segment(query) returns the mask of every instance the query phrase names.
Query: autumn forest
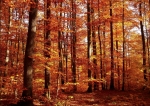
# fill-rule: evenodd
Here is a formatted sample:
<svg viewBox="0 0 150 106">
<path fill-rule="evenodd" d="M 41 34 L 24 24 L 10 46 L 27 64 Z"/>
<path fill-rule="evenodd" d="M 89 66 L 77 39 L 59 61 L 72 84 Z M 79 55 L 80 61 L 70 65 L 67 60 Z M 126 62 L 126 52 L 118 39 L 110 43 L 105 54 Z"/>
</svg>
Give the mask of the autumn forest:
<svg viewBox="0 0 150 106">
<path fill-rule="evenodd" d="M 131 101 L 133 94 L 124 92 L 133 92 L 137 91 L 144 92 L 149 92 L 149 96 L 146 98 L 150 98 L 150 0 L 0 0 L 0 106 L 46 106 L 97 106 L 102 105 L 107 102 L 116 103 L 124 103 L 122 102 L 117 102 L 117 96 L 114 94 L 123 95 L 124 99 L 126 94 L 130 94 L 130 101 Z M 98 100 L 98 94 L 107 97 L 102 100 Z M 87 95 L 81 102 L 77 103 L 83 95 Z M 141 102 L 144 104 L 139 106 L 147 106 L 147 102 Z M 111 93 L 116 96 L 112 97 L 107 95 Z M 134 101 L 141 101 L 143 100 L 135 96 L 139 99 Z M 134 105 L 129 102 L 127 103 L 123 104 Z M 80 104 L 83 101 L 88 104 Z M 115 105 L 117 106 L 122 106 L 123 105 Z"/>
</svg>

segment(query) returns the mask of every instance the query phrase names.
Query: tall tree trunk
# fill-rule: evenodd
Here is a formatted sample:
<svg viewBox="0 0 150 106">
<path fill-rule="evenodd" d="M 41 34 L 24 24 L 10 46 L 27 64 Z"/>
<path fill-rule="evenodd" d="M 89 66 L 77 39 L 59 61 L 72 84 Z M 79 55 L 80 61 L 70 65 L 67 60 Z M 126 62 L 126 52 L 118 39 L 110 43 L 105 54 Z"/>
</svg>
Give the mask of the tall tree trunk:
<svg viewBox="0 0 150 106">
<path fill-rule="evenodd" d="M 63 40 L 64 36 L 62 31 L 61 33 L 60 29 L 58 32 L 59 40 L 59 45 L 58 43 L 59 47 L 59 60 L 60 58 L 59 62 L 59 66 L 61 74 L 61 84 L 63 85 L 65 82 L 64 77 L 63 73 L 64 75 L 64 70 L 63 65 L 64 67 L 63 60 L 64 56 L 63 58 L 64 54 L 63 56 L 63 50 L 64 38 Z M 60 16 L 59 23 L 60 24 L 62 20 L 61 18 L 62 16 L 62 12 L 60 12 Z M 60 3 L 60 4 L 61 9 L 63 4 L 61 3 Z M 58 26 L 61 27 L 61 25 Z"/>
<path fill-rule="evenodd" d="M 2 38 L 1 40 L 2 32 L 1 34 L 2 24 L 1 22 L 2 18 L 2 0 L 0 0 L 0 46 L 2 43 Z M 1 68 L 0 70 L 0 99 L 2 99 L 1 96 L 2 98 L 1 94 L 2 96 L 2 86 L 3 80 L 2 73 L 3 75 Z M 0 66 L 2 66 L 3 62 L 1 58 L 0 61 Z M 2 56 L 2 52 L 0 52 L 0 56 Z"/>
<path fill-rule="evenodd" d="M 44 46 L 45 50 L 44 54 L 45 56 L 46 61 L 45 66 L 45 84 L 44 88 L 45 90 L 44 94 L 46 98 L 50 99 L 50 92 L 49 88 L 50 84 L 50 71 L 48 67 L 49 67 L 48 62 L 48 61 L 50 57 L 50 53 L 49 55 L 51 43 L 50 38 L 50 28 L 49 28 L 51 19 L 50 15 L 51 13 L 50 8 L 51 4 L 50 6 L 51 0 L 46 0 L 45 3 L 45 18 L 47 19 L 45 23 L 45 34 L 44 38 L 45 42 Z"/>
<path fill-rule="evenodd" d="M 88 84 L 88 88 L 87 92 L 92 92 L 92 82 L 90 81 L 92 76 L 92 73 L 90 67 L 90 52 L 91 38 L 91 24 L 90 26 L 91 22 L 90 24 L 91 18 L 90 19 L 91 15 L 91 8 L 90 10 L 91 6 L 90 8 L 91 4 L 91 0 L 88 0 L 87 3 L 87 42 L 88 40 L 87 45 L 87 52 L 88 66 L 88 80 L 89 78 Z"/>
<path fill-rule="evenodd" d="M 148 34 L 150 34 L 148 30 L 149 30 L 148 27 L 147 23 L 149 23 L 150 21 L 150 17 L 148 21 L 147 22 L 147 17 L 148 15 L 146 9 L 147 8 L 146 1 L 144 1 L 144 8 L 143 12 L 144 10 L 143 14 L 145 15 L 144 20 L 143 24 L 144 23 L 145 30 L 146 40 L 145 38 L 146 41 L 146 45 L 145 43 L 146 46 L 147 55 L 146 53 L 147 60 L 146 58 L 148 66 L 150 69 L 150 35 Z M 148 71 L 147 74 L 149 77 L 148 78 L 147 76 L 147 81 L 150 81 L 150 78 L 149 80 L 150 76 L 150 73 Z M 150 11 L 150 0 L 148 2 L 148 7 L 149 7 L 148 11 Z M 148 69 L 148 68 L 147 67 L 147 69 Z M 150 84 L 150 83 L 149 82 L 149 84 Z M 148 74 L 149 73 L 149 75 Z"/>
<path fill-rule="evenodd" d="M 102 43 L 103 45 L 103 59 L 106 59 L 106 42 L 105 44 L 106 36 L 106 32 L 105 34 L 106 30 L 106 26 L 105 28 L 106 25 L 104 21 L 103 23 L 104 27 L 103 28 L 103 33 L 102 31 L 103 37 L 104 39 Z M 107 65 L 104 60 L 102 64 L 103 66 L 102 65 L 103 69 L 103 73 L 102 74 L 103 78 L 102 82 L 103 80 L 102 84 L 103 83 L 102 89 L 105 90 L 103 89 L 107 89 L 107 83 L 104 79 L 106 78 L 106 68 L 107 66 L 105 65 Z"/>
<path fill-rule="evenodd" d="M 74 93 L 77 89 L 76 80 L 76 6 L 75 1 L 77 0 L 71 0 L 71 6 L 72 10 L 71 17 L 72 18 L 71 23 L 71 29 L 73 32 L 71 34 L 71 61 L 72 75 L 72 81 L 74 86 L 73 87 L 73 91 Z"/>
<path fill-rule="evenodd" d="M 124 0 L 123 1 L 123 8 L 122 21 L 122 28 L 123 42 L 123 61 L 122 66 L 123 64 L 123 68 L 122 71 L 123 69 L 122 74 L 122 79 L 123 77 L 122 84 L 122 89 L 124 92 L 125 86 L 125 36 L 124 23 Z"/>
<path fill-rule="evenodd" d="M 91 13 L 92 17 L 92 39 L 93 53 L 93 58 L 94 56 L 93 61 L 93 73 L 94 71 L 93 76 L 95 80 L 94 83 L 94 90 L 98 90 L 99 89 L 99 85 L 97 81 L 96 81 L 98 74 L 97 70 L 98 72 L 97 67 L 97 56 L 96 58 L 97 54 L 97 50 L 95 49 L 97 49 L 96 44 L 96 40 L 95 27 L 94 22 L 93 24 L 94 18 L 94 10 L 95 9 L 91 8 L 91 11 L 92 15 Z M 93 3 L 93 2 L 92 1 L 92 3 Z"/>
<path fill-rule="evenodd" d="M 150 54 L 149 49 L 150 51 L 150 46 L 148 46 L 148 58 L 149 70 L 150 68 Z M 148 45 L 150 45 L 150 31 L 148 34 Z M 148 5 L 149 3 L 149 12 L 150 10 L 150 0 L 149 1 Z M 149 79 L 148 77 L 149 80 L 149 84 L 150 82 L 150 71 L 149 74 Z M 150 17 L 149 19 L 149 24 L 150 22 Z M 150 29 L 150 28 L 148 29 L 149 31 Z"/>
<path fill-rule="evenodd" d="M 29 24 L 28 29 L 27 40 L 25 53 L 24 64 L 24 74 L 23 79 L 24 77 L 23 81 L 24 89 L 22 95 L 22 99 L 24 100 L 22 100 L 17 104 L 20 106 L 33 106 L 33 97 L 32 99 L 33 95 L 32 92 L 33 88 L 32 84 L 33 74 L 33 59 L 32 57 L 34 53 L 35 42 L 36 28 L 36 20 L 37 16 L 38 4 L 38 0 L 31 0 L 31 2 L 32 2 L 30 6 L 29 19 Z"/>
<path fill-rule="evenodd" d="M 113 37 L 113 21 L 111 18 L 110 23 L 110 35 L 111 47 L 110 52 L 111 50 L 111 74 L 110 78 L 111 76 L 110 81 L 110 88 L 111 90 L 115 89 L 114 86 L 114 56 L 113 49 L 114 51 L 113 40 L 114 42 Z M 112 19 L 112 0 L 110 0 L 110 16 Z"/>
<path fill-rule="evenodd" d="M 63 57 L 62 44 L 63 40 L 62 42 L 62 35 L 60 31 L 58 31 L 58 42 L 59 56 L 59 70 L 58 68 L 59 73 L 57 74 L 59 74 L 61 79 L 60 78 L 61 82 L 62 86 L 64 83 L 64 79 L 63 75 L 62 75 L 64 71 L 63 70 Z"/>
<path fill-rule="evenodd" d="M 101 74 L 100 79 L 103 80 L 104 77 L 103 72 L 104 74 L 103 70 L 104 72 L 103 67 L 103 63 L 102 58 L 103 60 L 102 55 L 102 42 L 100 32 L 100 23 L 101 25 L 100 20 L 100 5 L 99 7 L 100 3 L 100 0 L 98 0 L 98 15 L 99 19 L 98 32 L 99 48 L 100 54 L 100 76 Z M 104 83 L 102 81 L 101 85 L 102 90 L 104 90 Z"/>
<path fill-rule="evenodd" d="M 116 49 L 117 57 L 116 70 L 118 74 L 118 90 L 120 90 L 120 73 L 119 60 L 119 55 L 118 57 L 119 53 L 119 48 L 118 43 L 119 43 L 118 39 L 118 35 L 117 32 L 118 34 L 117 30 L 118 32 L 117 27 L 116 25 Z"/>
<path fill-rule="evenodd" d="M 1 20 L 2 20 L 2 0 L 0 0 L 0 19 Z M 1 33 L 2 25 L 1 21 L 0 20 L 0 38 L 1 37 Z"/>
<path fill-rule="evenodd" d="M 68 82 L 68 52 L 67 54 L 68 50 L 68 34 L 66 34 L 66 38 L 64 39 L 66 39 L 66 43 L 64 49 L 65 47 L 65 70 L 66 78 L 66 82 Z"/>
<path fill-rule="evenodd" d="M 144 29 L 143 22 L 144 21 L 140 20 L 140 24 L 141 32 L 142 40 L 143 54 L 143 68 L 144 80 L 147 81 L 148 80 L 147 77 L 146 62 L 146 49 L 145 38 Z M 140 1 L 139 8 L 139 15 L 142 19 L 142 1 Z"/>
</svg>

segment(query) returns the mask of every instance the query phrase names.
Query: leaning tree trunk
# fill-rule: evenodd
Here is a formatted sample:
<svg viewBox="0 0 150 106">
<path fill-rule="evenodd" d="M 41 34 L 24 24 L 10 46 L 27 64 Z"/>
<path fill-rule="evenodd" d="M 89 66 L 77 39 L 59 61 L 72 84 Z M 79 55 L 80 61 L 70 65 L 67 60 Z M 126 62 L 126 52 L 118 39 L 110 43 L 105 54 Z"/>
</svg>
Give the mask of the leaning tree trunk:
<svg viewBox="0 0 150 106">
<path fill-rule="evenodd" d="M 38 0 L 31 0 L 31 2 L 32 2 L 30 6 L 29 19 L 29 24 L 28 29 L 27 40 L 25 53 L 24 64 L 24 74 L 23 79 L 24 77 L 23 81 L 24 89 L 22 95 L 22 100 L 17 104 L 20 106 L 33 106 L 33 101 L 32 96 L 33 96 L 32 92 L 33 88 L 32 84 L 33 72 L 33 59 L 32 57 L 34 53 L 35 42 L 36 28 L 36 21 L 38 6 Z"/>
</svg>

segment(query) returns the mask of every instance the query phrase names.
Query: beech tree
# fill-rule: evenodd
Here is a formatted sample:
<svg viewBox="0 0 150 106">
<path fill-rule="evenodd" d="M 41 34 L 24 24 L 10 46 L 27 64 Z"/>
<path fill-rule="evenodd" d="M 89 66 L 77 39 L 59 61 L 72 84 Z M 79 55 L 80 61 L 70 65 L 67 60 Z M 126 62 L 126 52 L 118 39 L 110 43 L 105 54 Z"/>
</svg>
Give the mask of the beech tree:
<svg viewBox="0 0 150 106">
<path fill-rule="evenodd" d="M 49 54 L 50 50 L 51 43 L 50 38 L 50 23 L 51 19 L 50 21 L 51 17 L 51 13 L 50 8 L 51 4 L 51 0 L 47 0 L 46 2 L 45 0 L 45 18 L 47 19 L 45 23 L 45 35 L 44 36 L 45 40 L 44 38 L 45 42 L 45 46 L 44 44 L 45 48 L 45 52 L 44 52 L 46 60 L 47 61 L 48 61 L 48 60 L 50 57 L 50 52 Z M 50 96 L 49 86 L 50 84 L 50 71 L 48 67 L 49 67 L 48 62 L 47 62 L 45 64 L 45 88 L 44 86 L 45 90 L 45 95 L 49 100 Z"/>
<path fill-rule="evenodd" d="M 92 26 L 92 44 L 93 48 L 92 46 L 93 52 L 92 50 L 93 53 L 92 54 L 94 58 L 93 59 L 93 76 L 95 80 L 94 85 L 94 90 L 98 90 L 99 89 L 99 85 L 97 79 L 98 79 L 98 75 L 97 62 L 97 47 L 96 36 L 95 31 L 96 33 L 96 27 L 95 29 L 96 26 L 93 22 L 95 18 L 94 17 L 94 8 L 91 8 L 91 16 L 92 20 L 91 18 L 92 22 L 91 24 L 92 24 L 91 28 Z M 94 4 L 92 0 L 91 4 Z"/>
<path fill-rule="evenodd" d="M 33 87 L 32 85 L 33 81 L 32 83 L 33 77 L 33 65 L 34 59 L 32 57 L 34 53 L 35 42 L 36 30 L 36 21 L 37 17 L 38 5 L 38 0 L 31 0 L 31 2 L 29 14 L 29 22 L 28 31 L 27 40 L 25 53 L 24 64 L 24 74 L 23 79 L 24 77 L 23 82 L 24 80 L 23 86 L 24 84 L 24 89 L 22 94 L 22 98 L 23 100 L 19 103 L 17 104 L 20 106 L 33 106 L 33 98 L 32 100 L 33 95 L 32 93 Z"/>
<path fill-rule="evenodd" d="M 91 22 L 90 24 L 91 20 L 91 1 L 89 0 L 87 2 L 87 46 L 88 44 L 87 49 L 87 53 L 88 67 L 88 77 L 89 81 L 88 84 L 88 88 L 87 92 L 92 92 L 92 88 L 93 90 L 92 86 L 92 82 L 90 81 L 92 77 L 92 73 L 90 67 L 90 53 L 91 39 L 91 24 L 90 26 Z"/>
<path fill-rule="evenodd" d="M 148 80 L 147 77 L 146 73 L 147 75 L 146 64 L 146 47 L 145 38 L 144 29 L 143 20 L 140 20 L 140 25 L 142 40 L 143 54 L 143 69 L 144 67 L 143 71 L 144 75 L 144 80 L 147 81 Z M 139 15 L 142 19 L 142 3 L 143 5 L 142 1 L 140 1 L 139 6 Z"/>
<path fill-rule="evenodd" d="M 123 6 L 122 15 L 122 28 L 123 42 L 123 58 L 122 71 L 122 80 L 123 78 L 122 83 L 122 89 L 124 92 L 125 84 L 125 36 L 124 23 L 125 14 L 124 13 L 124 0 L 122 2 Z"/>
<path fill-rule="evenodd" d="M 74 87 L 73 90 L 76 91 L 77 90 L 76 81 L 77 80 L 76 77 L 76 6 L 75 1 L 77 0 L 72 0 L 71 3 L 72 7 L 71 5 L 72 9 L 72 13 L 71 17 L 72 17 L 71 25 L 72 29 L 71 27 L 72 31 L 73 31 L 71 37 L 72 35 L 71 40 L 71 50 L 72 48 L 71 52 L 72 54 L 70 55 L 72 55 L 71 59 L 72 57 L 71 61 L 72 69 L 72 77 L 73 75 L 72 82 L 74 83 Z"/>
<path fill-rule="evenodd" d="M 102 58 L 103 60 L 102 53 L 102 39 L 101 41 L 102 37 L 102 33 L 101 35 L 102 32 L 100 28 L 101 28 L 100 15 L 101 17 L 100 6 L 100 0 L 98 0 L 98 5 L 97 3 L 98 7 L 98 13 L 99 21 L 98 19 L 99 23 L 97 30 L 98 28 L 98 35 L 99 45 L 100 59 L 100 73 L 101 77 L 100 75 L 101 81 L 104 77 L 104 70 L 102 69 L 104 69 L 103 65 L 103 61 Z M 103 82 L 101 83 L 102 89 L 103 91 L 104 89 L 104 83 Z"/>
<path fill-rule="evenodd" d="M 16 97 L 15 100 L 21 99 L 18 103 L 18 105 L 23 106 L 27 105 L 32 106 L 38 101 L 41 104 L 49 103 L 53 100 L 58 106 L 60 97 L 65 95 L 65 102 L 68 101 L 68 95 L 66 97 L 66 93 L 73 96 L 75 95 L 69 92 L 86 92 L 91 93 L 95 90 L 106 90 L 104 89 L 114 90 L 114 89 L 123 91 L 133 89 L 141 89 L 144 85 L 149 87 L 149 77 L 150 55 L 149 46 L 150 42 L 149 31 L 149 21 L 150 0 L 130 1 L 132 0 L 63 0 L 21 0 L 23 1 L 15 0 L 0 0 L 0 79 L 0 97 L 3 98 L 10 96 Z"/>
<path fill-rule="evenodd" d="M 110 78 L 111 76 L 110 83 L 110 89 L 114 90 L 112 89 L 116 88 L 114 86 L 114 46 L 113 41 L 114 43 L 113 34 L 113 20 L 110 20 L 110 35 L 111 47 L 110 52 L 111 50 L 111 74 Z M 110 17 L 112 18 L 113 9 L 112 8 L 112 2 L 113 4 L 112 0 L 110 0 Z"/>
</svg>

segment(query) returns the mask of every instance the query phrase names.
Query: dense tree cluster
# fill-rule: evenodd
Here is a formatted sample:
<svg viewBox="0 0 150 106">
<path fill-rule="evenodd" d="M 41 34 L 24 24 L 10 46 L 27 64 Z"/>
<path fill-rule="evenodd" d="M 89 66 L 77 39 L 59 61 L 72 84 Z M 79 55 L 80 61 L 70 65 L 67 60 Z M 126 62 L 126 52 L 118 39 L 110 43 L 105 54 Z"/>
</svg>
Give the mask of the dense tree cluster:
<svg viewBox="0 0 150 106">
<path fill-rule="evenodd" d="M 22 98 L 18 104 L 28 106 L 33 106 L 33 99 L 39 98 L 46 98 L 45 101 L 49 101 L 52 98 L 57 98 L 60 92 L 92 92 L 96 90 L 103 90 L 107 89 L 114 90 L 120 90 L 145 89 L 149 88 L 150 80 L 150 34 L 150 0 L 137 0 L 139 1 L 131 0 L 0 0 L 0 76 L 0 99 L 5 97 L 6 95 L 10 95 L 16 98 Z"/>
</svg>

